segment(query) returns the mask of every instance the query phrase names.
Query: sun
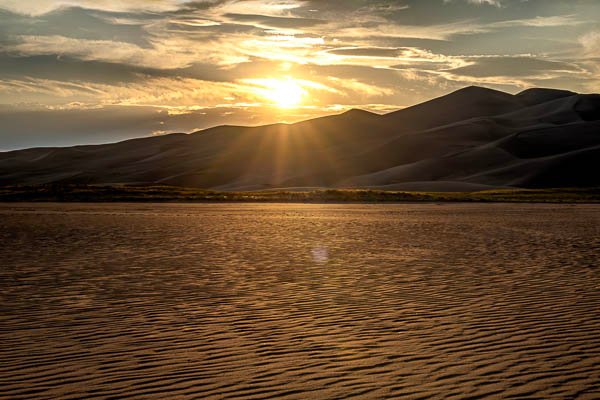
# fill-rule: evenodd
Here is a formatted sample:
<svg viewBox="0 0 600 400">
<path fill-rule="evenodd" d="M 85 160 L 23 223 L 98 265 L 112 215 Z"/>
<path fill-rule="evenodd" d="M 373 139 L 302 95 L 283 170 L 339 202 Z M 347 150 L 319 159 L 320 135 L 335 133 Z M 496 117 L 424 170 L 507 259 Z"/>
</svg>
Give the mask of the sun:
<svg viewBox="0 0 600 400">
<path fill-rule="evenodd" d="M 307 93 L 305 89 L 297 82 L 291 78 L 284 79 L 268 79 L 263 82 L 264 89 L 262 91 L 262 95 L 274 105 L 281 108 L 291 108 L 299 106 Z"/>
</svg>

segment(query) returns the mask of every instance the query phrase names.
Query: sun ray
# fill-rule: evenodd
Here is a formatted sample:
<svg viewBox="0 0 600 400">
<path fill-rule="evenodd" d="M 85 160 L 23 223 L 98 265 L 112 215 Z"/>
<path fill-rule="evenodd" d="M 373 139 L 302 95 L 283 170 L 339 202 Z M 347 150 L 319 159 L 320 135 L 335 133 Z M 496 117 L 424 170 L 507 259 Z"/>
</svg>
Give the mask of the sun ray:
<svg viewBox="0 0 600 400">
<path fill-rule="evenodd" d="M 258 86 L 255 90 L 258 95 L 266 100 L 270 105 L 282 108 L 294 108 L 300 106 L 304 100 L 308 95 L 308 91 L 305 89 L 303 84 L 299 81 L 290 77 L 285 78 L 272 78 L 247 80 Z"/>
</svg>

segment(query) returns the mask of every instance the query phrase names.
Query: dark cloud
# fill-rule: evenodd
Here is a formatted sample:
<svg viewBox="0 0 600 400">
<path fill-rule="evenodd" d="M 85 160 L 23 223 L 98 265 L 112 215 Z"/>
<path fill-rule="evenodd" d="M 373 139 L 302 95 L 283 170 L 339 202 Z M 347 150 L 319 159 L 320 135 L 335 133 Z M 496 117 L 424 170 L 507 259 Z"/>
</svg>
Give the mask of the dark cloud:
<svg viewBox="0 0 600 400">
<path fill-rule="evenodd" d="M 214 7 L 224 3 L 228 0 L 205 0 L 203 1 L 189 1 L 185 2 L 179 12 L 185 12 L 191 10 L 206 10 Z"/>
<path fill-rule="evenodd" d="M 0 37 L 9 38 L 24 36 L 51 36 L 55 35 L 78 39 L 95 40 L 101 40 L 130 43 L 143 47 L 150 47 L 148 35 L 142 24 L 129 23 L 125 24 L 114 22 L 100 17 L 101 13 L 81 8 L 72 7 L 70 8 L 62 8 L 40 16 L 32 17 L 14 13 L 0 9 Z"/>
<path fill-rule="evenodd" d="M 293 10 L 297 14 L 306 15 L 315 14 L 314 10 L 318 11 L 319 16 L 327 19 L 346 14 L 374 14 L 399 24 L 414 25 L 430 25 L 445 24 L 468 20 L 476 20 L 484 23 L 549 16 L 574 14 L 591 4 L 597 14 L 597 4 L 594 8 L 595 0 L 581 0 L 575 1 L 553 0 L 500 0 L 502 7 L 479 6 L 464 0 L 349 0 L 340 1 L 310 0 L 305 2 L 303 7 Z"/>
<path fill-rule="evenodd" d="M 167 28 L 170 33 L 178 33 L 188 35 L 195 35 L 191 37 L 198 35 L 212 39 L 218 39 L 220 35 L 231 34 L 249 34 L 262 35 L 263 29 L 251 25 L 235 23 L 221 23 L 213 25 L 196 25 L 188 23 L 185 21 L 175 21 L 168 23 Z"/>
<path fill-rule="evenodd" d="M 67 82 L 71 81 L 100 83 L 111 84 L 143 81 L 146 76 L 169 76 L 168 72 L 156 69 L 137 67 L 132 65 L 80 60 L 72 57 L 52 55 L 22 56 L 0 53 L 0 77 L 16 79 L 24 77 L 63 81 Z"/>
</svg>

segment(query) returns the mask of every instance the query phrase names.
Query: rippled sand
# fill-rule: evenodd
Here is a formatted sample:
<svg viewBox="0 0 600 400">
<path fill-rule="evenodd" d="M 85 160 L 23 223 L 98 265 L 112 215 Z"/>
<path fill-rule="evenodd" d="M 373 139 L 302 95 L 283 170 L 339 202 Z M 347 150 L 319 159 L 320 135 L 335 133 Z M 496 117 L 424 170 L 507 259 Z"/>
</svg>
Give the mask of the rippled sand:
<svg viewBox="0 0 600 400">
<path fill-rule="evenodd" d="M 600 206 L 502 205 L 266 205 L 241 204 L 221 205 L 30 205 L 0 205 L 0 398 L 13 399 L 189 399 L 344 398 L 467 399 L 490 398 L 599 399 L 600 391 Z"/>
</svg>

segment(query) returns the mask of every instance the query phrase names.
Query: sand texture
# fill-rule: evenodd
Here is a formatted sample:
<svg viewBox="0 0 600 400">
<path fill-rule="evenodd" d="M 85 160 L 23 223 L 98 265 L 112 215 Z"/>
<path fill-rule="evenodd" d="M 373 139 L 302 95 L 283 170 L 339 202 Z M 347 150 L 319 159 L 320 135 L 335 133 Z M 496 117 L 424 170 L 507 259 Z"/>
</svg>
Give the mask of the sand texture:
<svg viewBox="0 0 600 400">
<path fill-rule="evenodd" d="M 600 207 L 588 205 L 320 205 L 240 204 L 218 205 L 36 204 L 5 204 L 0 206 L 0 389 L 1 399 L 387 399 L 600 399 Z"/>
<path fill-rule="evenodd" d="M 190 134 L 176 134 L 138 139 L 111 144 L 62 148 L 40 148 L 0 153 L 0 185 L 77 184 L 114 184 L 168 185 L 230 191 L 248 191 L 278 188 L 303 187 L 441 191 L 460 191 L 507 187 L 543 188 L 600 186 L 600 95 L 584 95 L 560 90 L 531 89 L 516 95 L 479 87 L 468 87 L 431 101 L 383 115 L 357 110 L 289 125 L 279 124 L 255 127 L 221 126 Z"/>
</svg>

